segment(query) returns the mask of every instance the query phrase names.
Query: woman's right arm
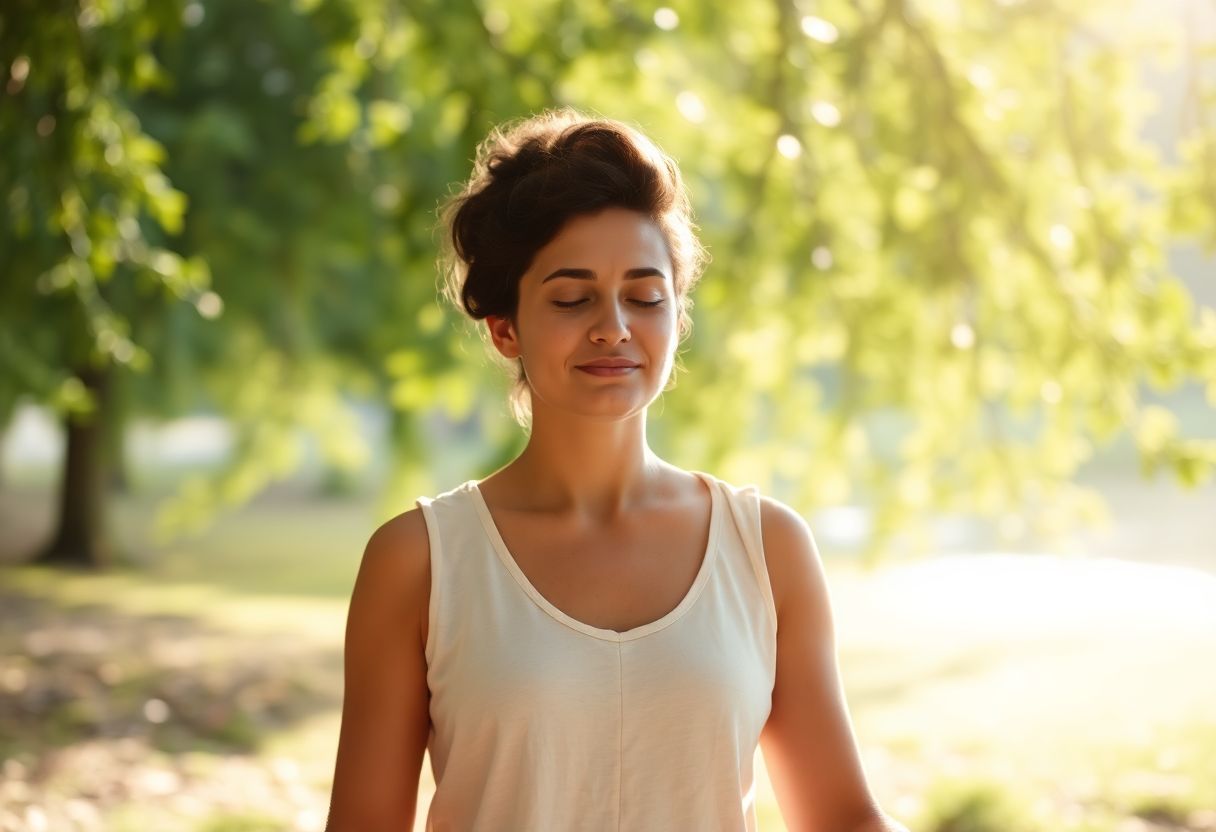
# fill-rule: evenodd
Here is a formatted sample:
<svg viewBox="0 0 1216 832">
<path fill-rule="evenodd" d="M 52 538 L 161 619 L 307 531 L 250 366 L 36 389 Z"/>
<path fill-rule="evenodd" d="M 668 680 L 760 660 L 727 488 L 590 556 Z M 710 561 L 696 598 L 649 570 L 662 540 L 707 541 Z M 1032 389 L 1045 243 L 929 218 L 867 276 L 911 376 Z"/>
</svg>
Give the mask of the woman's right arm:
<svg viewBox="0 0 1216 832">
<path fill-rule="evenodd" d="M 429 731 L 429 693 L 426 680 L 425 642 L 430 588 L 430 557 L 428 536 L 421 510 L 416 508 L 391 519 L 374 532 L 366 546 L 350 602 L 345 635 L 343 707 L 327 832 L 396 832 L 411 829 L 416 808 L 419 777 Z"/>
</svg>

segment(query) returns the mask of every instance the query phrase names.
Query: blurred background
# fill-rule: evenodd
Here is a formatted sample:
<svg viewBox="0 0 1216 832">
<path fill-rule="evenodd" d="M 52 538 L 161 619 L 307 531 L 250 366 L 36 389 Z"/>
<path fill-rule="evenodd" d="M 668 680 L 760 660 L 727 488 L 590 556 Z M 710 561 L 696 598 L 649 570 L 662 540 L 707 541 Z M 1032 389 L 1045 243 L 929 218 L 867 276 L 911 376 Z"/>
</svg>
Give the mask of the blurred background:
<svg viewBox="0 0 1216 832">
<path fill-rule="evenodd" d="M 1193 0 L 739 0 L 726 4 L 624 0 L 4 0 L 0 15 L 0 830 L 322 830 L 339 727 L 343 619 L 363 545 L 377 524 L 428 496 L 496 470 L 527 441 L 507 412 L 506 383 L 473 329 L 437 299 L 437 203 L 469 173 L 475 146 L 493 125 L 563 103 L 638 125 L 680 162 L 713 260 L 700 287 L 678 385 L 650 409 L 651 447 L 675 464 L 758 485 L 808 517 L 829 573 L 847 695 L 873 789 L 886 809 L 918 832 L 1059 832 L 1216 830 L 1216 209 L 1216 2 Z M 758 756 L 760 829 L 785 828 Z M 433 787 L 425 766 L 417 829 Z"/>
</svg>

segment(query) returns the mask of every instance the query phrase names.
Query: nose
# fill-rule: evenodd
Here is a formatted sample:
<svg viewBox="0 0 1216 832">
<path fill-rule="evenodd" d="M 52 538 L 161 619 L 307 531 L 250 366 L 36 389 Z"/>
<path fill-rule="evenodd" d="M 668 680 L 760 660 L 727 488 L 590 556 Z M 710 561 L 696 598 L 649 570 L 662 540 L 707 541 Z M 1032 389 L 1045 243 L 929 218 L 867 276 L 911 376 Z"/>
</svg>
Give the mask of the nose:
<svg viewBox="0 0 1216 832">
<path fill-rule="evenodd" d="M 603 304 L 603 311 L 596 318 L 590 331 L 590 337 L 594 342 L 612 344 L 630 340 L 631 335 L 627 320 L 627 310 L 623 310 L 620 305 L 614 302 Z"/>
</svg>

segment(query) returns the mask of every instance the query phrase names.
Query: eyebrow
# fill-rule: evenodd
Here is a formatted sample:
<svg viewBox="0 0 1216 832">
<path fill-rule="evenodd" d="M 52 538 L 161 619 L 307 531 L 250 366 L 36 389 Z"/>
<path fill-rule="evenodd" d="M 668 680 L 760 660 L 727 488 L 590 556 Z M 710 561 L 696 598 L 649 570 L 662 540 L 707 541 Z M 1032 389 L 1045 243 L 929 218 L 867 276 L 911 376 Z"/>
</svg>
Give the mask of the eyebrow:
<svg viewBox="0 0 1216 832">
<path fill-rule="evenodd" d="M 581 268 L 559 268 L 543 279 L 542 284 L 556 278 L 565 277 L 583 280 L 595 280 L 596 276 L 593 270 Z M 641 267 L 631 269 L 625 272 L 625 279 L 636 279 L 650 277 L 658 277 L 666 280 L 666 275 L 662 270 L 652 267 Z"/>
</svg>

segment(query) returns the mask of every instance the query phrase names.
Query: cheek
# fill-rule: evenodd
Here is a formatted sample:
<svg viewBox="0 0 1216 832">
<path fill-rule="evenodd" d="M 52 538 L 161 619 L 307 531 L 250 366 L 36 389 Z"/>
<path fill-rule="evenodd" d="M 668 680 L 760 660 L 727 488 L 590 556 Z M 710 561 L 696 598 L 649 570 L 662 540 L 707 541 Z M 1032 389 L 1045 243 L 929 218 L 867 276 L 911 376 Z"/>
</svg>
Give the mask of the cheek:
<svg viewBox="0 0 1216 832">
<path fill-rule="evenodd" d="M 672 306 L 665 306 L 663 313 L 653 315 L 641 323 L 653 338 L 675 341 L 678 339 L 678 321 L 677 312 Z"/>
<path fill-rule="evenodd" d="M 585 331 L 585 327 L 580 326 L 573 316 L 561 315 L 539 315 L 532 318 L 534 324 L 520 335 L 520 347 L 526 362 L 538 366 L 558 360 L 571 351 Z"/>
</svg>

